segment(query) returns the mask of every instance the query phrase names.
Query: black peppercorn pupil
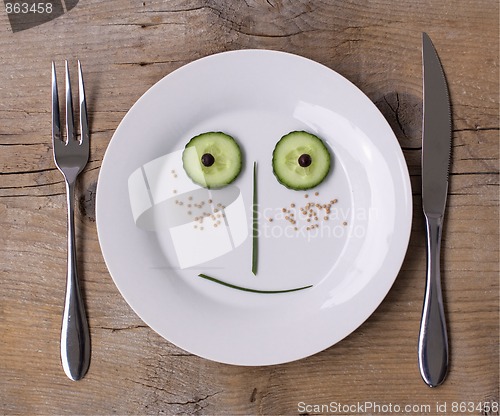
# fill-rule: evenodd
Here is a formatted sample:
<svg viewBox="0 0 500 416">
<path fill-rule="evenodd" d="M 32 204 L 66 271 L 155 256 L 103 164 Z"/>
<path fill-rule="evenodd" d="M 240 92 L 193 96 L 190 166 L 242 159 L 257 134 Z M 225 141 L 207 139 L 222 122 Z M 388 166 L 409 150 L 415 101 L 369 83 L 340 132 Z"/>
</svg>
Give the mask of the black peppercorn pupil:
<svg viewBox="0 0 500 416">
<path fill-rule="evenodd" d="M 215 159 L 213 155 L 209 153 L 206 153 L 202 155 L 201 160 L 202 164 L 207 167 L 209 167 L 213 165 L 215 161 Z"/>
<path fill-rule="evenodd" d="M 311 156 L 308 154 L 302 154 L 298 159 L 298 164 L 302 167 L 307 167 L 311 165 L 312 161 Z"/>
</svg>

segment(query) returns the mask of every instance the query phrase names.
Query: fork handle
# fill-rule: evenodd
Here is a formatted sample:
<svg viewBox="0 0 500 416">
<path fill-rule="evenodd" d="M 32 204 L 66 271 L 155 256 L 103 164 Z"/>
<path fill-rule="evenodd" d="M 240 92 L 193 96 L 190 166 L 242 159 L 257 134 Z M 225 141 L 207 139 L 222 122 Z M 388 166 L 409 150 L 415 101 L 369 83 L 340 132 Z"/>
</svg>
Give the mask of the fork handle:
<svg viewBox="0 0 500 416">
<path fill-rule="evenodd" d="M 443 220 L 442 215 L 426 215 L 427 247 L 427 270 L 425 294 L 418 345 L 418 356 L 420 372 L 425 383 L 431 387 L 437 386 L 443 382 L 446 376 L 448 365 L 448 341 L 441 286 L 440 261 L 440 250 Z"/>
<path fill-rule="evenodd" d="M 75 381 L 81 379 L 87 372 L 90 362 L 90 340 L 89 329 L 84 306 L 81 296 L 78 279 L 76 256 L 74 216 L 74 181 L 70 181 L 66 180 L 66 187 L 68 214 L 68 241 L 67 278 L 65 300 L 62 325 L 61 338 L 61 357 L 63 369 L 68 377 Z"/>
</svg>

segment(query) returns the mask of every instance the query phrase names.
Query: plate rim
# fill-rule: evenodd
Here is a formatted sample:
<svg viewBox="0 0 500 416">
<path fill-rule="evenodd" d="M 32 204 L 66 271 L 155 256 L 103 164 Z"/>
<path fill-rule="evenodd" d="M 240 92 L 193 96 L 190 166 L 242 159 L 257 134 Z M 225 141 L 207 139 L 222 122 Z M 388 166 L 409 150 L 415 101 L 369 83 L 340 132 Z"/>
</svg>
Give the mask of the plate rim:
<svg viewBox="0 0 500 416">
<path fill-rule="evenodd" d="M 410 177 L 407 163 L 401 146 L 393 130 L 381 112 L 367 95 L 358 87 L 348 79 L 334 70 L 323 64 L 303 56 L 287 52 L 268 49 L 240 49 L 212 54 L 192 61 L 172 71 L 160 79 L 147 89 L 133 104 L 121 120 L 107 146 L 102 162 L 97 183 L 96 196 L 96 224 L 98 239 L 104 261 L 109 274 L 120 293 L 128 305 L 140 319 L 167 341 L 179 347 L 196 355 L 213 361 L 236 365 L 250 366 L 273 365 L 293 361 L 314 355 L 334 345 L 354 332 L 370 318 L 387 296 L 400 272 L 408 250 L 411 234 L 411 228 L 413 220 L 413 198 Z M 353 88 L 370 102 L 372 107 L 389 127 L 402 168 L 401 178 L 408 192 L 405 195 L 405 205 L 407 209 L 405 217 L 407 220 L 404 232 L 404 244 L 401 250 L 401 257 L 395 267 L 396 271 L 391 279 L 387 290 L 367 316 L 350 331 L 342 336 L 337 340 L 325 347 L 288 360 L 265 363 L 250 363 L 226 361 L 222 359 L 216 359 L 193 351 L 170 339 L 145 320 L 133 305 L 129 301 L 117 282 L 110 268 L 102 243 L 102 222 L 101 218 L 102 192 L 100 188 L 101 177 L 112 149 L 117 146 L 115 138 L 120 134 L 120 129 L 128 116 L 151 92 L 159 83 L 163 82 L 174 74 L 203 61 L 208 61 L 223 55 L 236 55 L 241 53 L 274 54 L 285 55 L 294 59 L 299 59 L 307 61 L 311 64 L 320 66 L 336 75 Z"/>
</svg>

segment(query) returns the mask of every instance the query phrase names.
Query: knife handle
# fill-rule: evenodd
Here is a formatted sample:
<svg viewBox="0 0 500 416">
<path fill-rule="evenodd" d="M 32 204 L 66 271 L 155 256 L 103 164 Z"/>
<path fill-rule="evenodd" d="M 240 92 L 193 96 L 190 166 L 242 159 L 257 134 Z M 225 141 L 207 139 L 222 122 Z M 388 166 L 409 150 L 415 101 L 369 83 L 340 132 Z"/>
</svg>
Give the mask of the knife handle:
<svg viewBox="0 0 500 416">
<path fill-rule="evenodd" d="M 427 248 L 427 268 L 426 285 L 418 346 L 418 356 L 420 372 L 424 381 L 428 386 L 433 387 L 440 385 L 446 377 L 448 365 L 448 341 L 442 296 L 440 266 L 440 251 L 442 230 L 443 216 L 439 215 L 426 214 Z"/>
</svg>

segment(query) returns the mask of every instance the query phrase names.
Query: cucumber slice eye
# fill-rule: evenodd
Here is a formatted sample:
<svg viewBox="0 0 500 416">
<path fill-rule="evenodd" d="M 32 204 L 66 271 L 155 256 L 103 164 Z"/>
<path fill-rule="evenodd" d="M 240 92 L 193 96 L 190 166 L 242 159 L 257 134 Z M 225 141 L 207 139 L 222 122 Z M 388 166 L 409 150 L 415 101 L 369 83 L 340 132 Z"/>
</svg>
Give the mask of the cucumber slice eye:
<svg viewBox="0 0 500 416">
<path fill-rule="evenodd" d="M 279 182 L 288 188 L 296 190 L 304 190 L 312 188 L 321 183 L 325 178 L 330 170 L 331 160 L 329 151 L 321 139 L 314 135 L 303 131 L 293 131 L 280 139 L 275 148 L 273 154 L 273 171 Z"/>
<path fill-rule="evenodd" d="M 242 158 L 241 149 L 233 137 L 221 132 L 207 132 L 194 137 L 189 141 L 185 148 L 182 156 L 184 169 L 189 177 L 196 183 L 206 188 L 213 189 L 224 187 L 234 181 L 240 173 L 242 166 Z"/>
</svg>

